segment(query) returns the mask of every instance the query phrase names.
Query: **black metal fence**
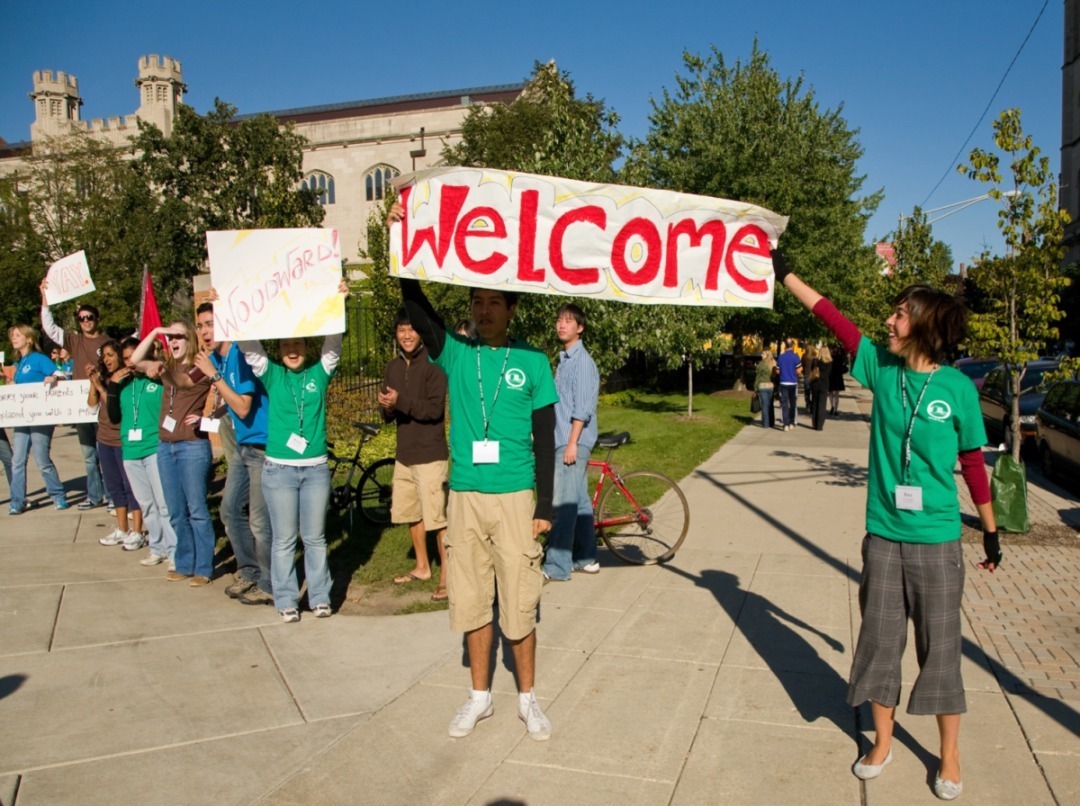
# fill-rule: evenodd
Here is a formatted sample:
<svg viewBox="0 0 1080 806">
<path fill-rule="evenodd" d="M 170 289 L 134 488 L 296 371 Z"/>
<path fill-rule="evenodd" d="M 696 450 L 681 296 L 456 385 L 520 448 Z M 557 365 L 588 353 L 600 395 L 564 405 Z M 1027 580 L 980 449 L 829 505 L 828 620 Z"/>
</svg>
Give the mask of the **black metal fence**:
<svg viewBox="0 0 1080 806">
<path fill-rule="evenodd" d="M 343 341 L 341 361 L 333 383 L 341 390 L 352 393 L 358 393 L 357 409 L 354 413 L 356 420 L 377 420 L 380 416 L 377 401 L 377 392 L 383 376 L 384 369 L 395 353 L 393 333 L 378 333 L 373 310 L 369 303 L 362 298 L 358 300 L 349 299 L 346 309 L 346 331 Z"/>
</svg>

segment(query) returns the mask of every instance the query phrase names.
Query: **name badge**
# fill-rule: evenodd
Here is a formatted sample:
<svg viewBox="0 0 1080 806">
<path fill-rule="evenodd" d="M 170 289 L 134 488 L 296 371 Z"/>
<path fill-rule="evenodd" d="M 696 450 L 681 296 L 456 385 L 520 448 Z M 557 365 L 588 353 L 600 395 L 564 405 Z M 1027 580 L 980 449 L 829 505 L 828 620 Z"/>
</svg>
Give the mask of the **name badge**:
<svg viewBox="0 0 1080 806">
<path fill-rule="evenodd" d="M 163 429 L 171 433 L 175 431 L 177 425 L 177 421 L 171 416 L 167 415 L 163 420 L 161 425 Z"/>
<path fill-rule="evenodd" d="M 288 448 L 300 454 L 304 453 L 308 445 L 308 441 L 300 435 L 292 433 L 286 443 Z"/>
<path fill-rule="evenodd" d="M 921 487 L 898 485 L 895 489 L 895 504 L 897 508 L 901 510 L 922 511 L 923 507 L 922 502 L 922 492 Z"/>
<path fill-rule="evenodd" d="M 486 440 L 473 442 L 473 464 L 495 464 L 499 463 L 499 443 L 496 441 L 489 441 Z"/>
<path fill-rule="evenodd" d="M 220 420 L 212 417 L 201 417 L 199 429 L 205 433 L 218 433 L 220 426 Z"/>
<path fill-rule="evenodd" d="M 128 434 L 128 442 L 138 442 L 142 440 L 142 429 L 141 428 L 137 429 L 129 429 Z"/>
</svg>

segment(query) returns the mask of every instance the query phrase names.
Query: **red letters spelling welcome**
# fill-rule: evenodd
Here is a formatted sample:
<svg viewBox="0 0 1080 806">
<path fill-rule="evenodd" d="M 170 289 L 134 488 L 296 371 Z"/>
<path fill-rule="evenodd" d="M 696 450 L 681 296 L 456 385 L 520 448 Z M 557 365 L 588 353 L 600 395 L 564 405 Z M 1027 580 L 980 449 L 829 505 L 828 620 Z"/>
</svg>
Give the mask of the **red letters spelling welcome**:
<svg viewBox="0 0 1080 806">
<path fill-rule="evenodd" d="M 544 252 L 547 265 L 538 265 L 537 244 L 540 192 L 526 189 L 519 194 L 516 232 L 509 232 L 504 217 L 492 206 L 467 207 L 470 189 L 467 185 L 437 185 L 437 225 L 412 229 L 408 214 L 402 221 L 402 264 L 409 265 L 426 250 L 441 270 L 449 256 L 468 271 L 485 276 L 496 273 L 511 257 L 498 249 L 504 241 L 509 251 L 516 244 L 516 270 L 513 278 L 524 283 L 547 285 L 549 271 L 566 285 L 585 289 L 598 283 L 605 268 L 597 266 L 572 266 L 567 263 L 564 243 L 571 228 L 585 228 L 589 236 L 610 242 L 610 266 L 613 282 L 628 292 L 651 285 L 660 277 L 664 288 L 677 289 L 691 277 L 680 276 L 679 258 L 688 249 L 709 248 L 705 277 L 697 279 L 705 292 L 717 292 L 721 265 L 737 286 L 749 294 L 765 294 L 768 290 L 768 280 L 748 277 L 736 267 L 735 258 L 740 254 L 769 258 L 770 246 L 766 232 L 753 222 L 739 225 L 729 239 L 729 226 L 717 219 L 698 224 L 691 217 L 677 218 L 659 226 L 647 217 L 632 218 L 609 233 L 608 215 L 601 206 L 589 204 L 567 209 L 555 217 Z M 489 239 L 500 242 L 485 258 L 476 259 L 470 251 L 470 239 Z M 641 243 L 645 256 L 632 267 L 626 258 L 630 243 Z M 413 185 L 401 189 L 401 205 L 408 211 Z M 485 221 L 484 228 L 475 227 L 477 221 Z"/>
</svg>

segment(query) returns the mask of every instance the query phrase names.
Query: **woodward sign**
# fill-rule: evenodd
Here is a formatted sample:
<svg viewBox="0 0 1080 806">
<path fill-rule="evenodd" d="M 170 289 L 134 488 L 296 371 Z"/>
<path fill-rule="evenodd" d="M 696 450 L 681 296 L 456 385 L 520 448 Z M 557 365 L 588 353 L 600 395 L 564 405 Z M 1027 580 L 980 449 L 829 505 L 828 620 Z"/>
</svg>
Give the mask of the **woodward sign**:
<svg viewBox="0 0 1080 806">
<path fill-rule="evenodd" d="M 721 199 L 617 185 L 601 185 L 551 177 L 472 168 L 443 168 L 412 173 L 395 181 L 405 216 L 391 228 L 391 275 L 504 290 L 617 300 L 631 303 L 758 307 L 772 307 L 774 277 L 770 253 L 786 226 L 787 218 L 753 205 Z"/>
</svg>

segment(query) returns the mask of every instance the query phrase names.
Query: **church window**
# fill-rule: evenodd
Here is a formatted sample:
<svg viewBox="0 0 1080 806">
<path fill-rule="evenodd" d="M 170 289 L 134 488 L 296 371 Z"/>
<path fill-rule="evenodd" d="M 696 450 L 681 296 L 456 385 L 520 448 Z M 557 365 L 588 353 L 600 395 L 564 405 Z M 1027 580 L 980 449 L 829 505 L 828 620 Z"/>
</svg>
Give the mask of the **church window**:
<svg viewBox="0 0 1080 806">
<path fill-rule="evenodd" d="M 381 201 L 389 188 L 391 180 L 400 175 L 400 171 L 388 165 L 378 165 L 368 172 L 365 178 L 365 195 L 367 201 Z"/>
<path fill-rule="evenodd" d="M 323 206 L 335 204 L 335 185 L 334 178 L 329 174 L 322 171 L 313 171 L 308 174 L 302 182 L 302 186 L 316 193 L 318 202 Z"/>
</svg>

